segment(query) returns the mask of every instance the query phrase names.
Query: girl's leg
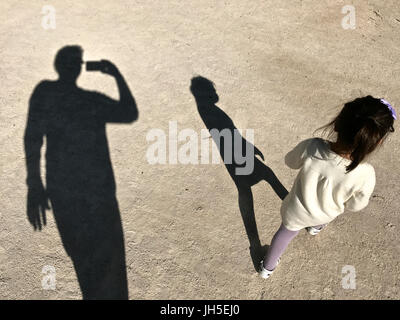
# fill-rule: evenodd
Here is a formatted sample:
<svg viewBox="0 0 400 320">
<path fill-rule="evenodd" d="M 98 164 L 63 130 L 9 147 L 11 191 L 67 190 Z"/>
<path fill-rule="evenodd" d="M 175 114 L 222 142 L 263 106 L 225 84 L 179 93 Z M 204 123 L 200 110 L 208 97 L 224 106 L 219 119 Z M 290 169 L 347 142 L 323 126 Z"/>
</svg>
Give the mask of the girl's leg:
<svg viewBox="0 0 400 320">
<path fill-rule="evenodd" d="M 268 249 L 268 251 L 265 257 L 263 262 L 264 268 L 270 271 L 274 270 L 277 264 L 277 261 L 293 238 L 298 234 L 300 230 L 296 231 L 291 231 L 285 228 L 285 227 L 282 223 L 280 227 L 275 234 Z"/>
</svg>

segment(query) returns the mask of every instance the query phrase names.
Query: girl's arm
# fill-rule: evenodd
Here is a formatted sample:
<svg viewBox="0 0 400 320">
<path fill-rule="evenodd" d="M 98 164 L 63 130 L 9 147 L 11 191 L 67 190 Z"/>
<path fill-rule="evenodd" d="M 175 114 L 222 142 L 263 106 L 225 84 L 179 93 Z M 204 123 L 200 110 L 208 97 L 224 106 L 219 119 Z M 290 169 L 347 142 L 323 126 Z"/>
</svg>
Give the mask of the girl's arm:
<svg viewBox="0 0 400 320">
<path fill-rule="evenodd" d="M 301 142 L 285 156 L 285 163 L 289 168 L 294 169 L 300 169 L 302 166 L 307 154 L 307 149 L 309 145 L 314 139 L 315 138 L 311 138 Z"/>
<path fill-rule="evenodd" d="M 355 192 L 348 201 L 345 202 L 345 208 L 350 211 L 354 212 L 359 211 L 363 209 L 368 205 L 369 201 L 370 198 L 374 189 L 376 180 L 374 170 L 371 165 L 372 170 L 370 174 L 370 177 L 366 180 L 361 189 Z"/>
</svg>

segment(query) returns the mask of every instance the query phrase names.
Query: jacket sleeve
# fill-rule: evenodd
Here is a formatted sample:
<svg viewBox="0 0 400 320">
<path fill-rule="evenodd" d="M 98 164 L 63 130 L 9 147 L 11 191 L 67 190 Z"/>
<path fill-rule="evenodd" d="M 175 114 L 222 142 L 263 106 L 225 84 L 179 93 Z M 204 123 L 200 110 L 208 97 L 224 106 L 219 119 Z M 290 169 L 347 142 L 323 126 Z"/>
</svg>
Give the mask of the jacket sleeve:
<svg viewBox="0 0 400 320">
<path fill-rule="evenodd" d="M 310 138 L 312 139 L 308 139 L 301 142 L 289 152 L 286 154 L 285 159 L 285 163 L 289 168 L 293 169 L 297 169 L 301 168 L 307 155 L 307 149 L 309 145 L 314 139 L 315 138 Z"/>
<path fill-rule="evenodd" d="M 369 201 L 370 198 L 374 189 L 376 180 L 375 173 L 374 169 L 371 166 L 372 170 L 370 175 L 363 185 L 361 189 L 355 192 L 350 198 L 350 199 L 345 202 L 345 208 L 350 211 L 354 212 L 359 211 L 363 209 L 368 205 Z"/>
</svg>

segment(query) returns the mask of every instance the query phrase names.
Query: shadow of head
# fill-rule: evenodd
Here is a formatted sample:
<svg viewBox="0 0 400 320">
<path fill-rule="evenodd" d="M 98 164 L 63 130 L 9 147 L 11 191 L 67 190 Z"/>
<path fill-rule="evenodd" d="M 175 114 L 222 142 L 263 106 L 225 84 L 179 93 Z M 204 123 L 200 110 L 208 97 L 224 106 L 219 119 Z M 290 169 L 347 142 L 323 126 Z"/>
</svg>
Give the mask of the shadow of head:
<svg viewBox="0 0 400 320">
<path fill-rule="evenodd" d="M 191 78 L 191 84 L 190 89 L 198 104 L 214 104 L 218 102 L 219 98 L 217 92 L 216 92 L 214 83 L 206 78 L 199 76 Z"/>
<path fill-rule="evenodd" d="M 59 80 L 67 82 L 75 82 L 80 74 L 83 62 L 82 58 L 83 54 L 83 50 L 80 46 L 76 45 L 70 46 L 65 46 L 58 51 L 55 58 L 54 65 L 56 70 L 59 75 Z"/>
</svg>

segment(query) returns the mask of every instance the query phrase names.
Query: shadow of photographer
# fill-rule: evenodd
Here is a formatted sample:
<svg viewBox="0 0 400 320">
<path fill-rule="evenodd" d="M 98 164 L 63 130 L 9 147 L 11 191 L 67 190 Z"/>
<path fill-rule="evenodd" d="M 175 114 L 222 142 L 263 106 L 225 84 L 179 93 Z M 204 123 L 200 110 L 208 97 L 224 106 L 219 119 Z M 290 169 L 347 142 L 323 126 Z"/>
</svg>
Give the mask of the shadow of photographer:
<svg viewBox="0 0 400 320">
<path fill-rule="evenodd" d="M 26 156 L 28 193 L 27 200 L 27 216 L 35 230 L 41 230 L 46 223 L 46 210 L 49 209 L 48 200 L 50 201 L 56 224 L 64 247 L 73 262 L 84 299 L 128 299 L 128 292 L 123 231 L 116 193 L 116 186 L 111 162 L 106 133 L 106 123 L 133 123 L 138 117 L 138 110 L 134 99 L 124 79 L 115 65 L 105 59 L 101 61 L 101 72 L 115 77 L 120 97 L 119 102 L 100 93 L 79 88 L 76 84 L 82 65 L 82 49 L 78 46 L 66 46 L 59 50 L 55 59 L 55 67 L 60 77 L 55 81 L 44 80 L 37 85 L 29 100 L 29 111 L 24 139 Z M 40 156 L 44 138 L 46 138 L 46 188 L 42 182 L 40 172 Z"/>
</svg>

